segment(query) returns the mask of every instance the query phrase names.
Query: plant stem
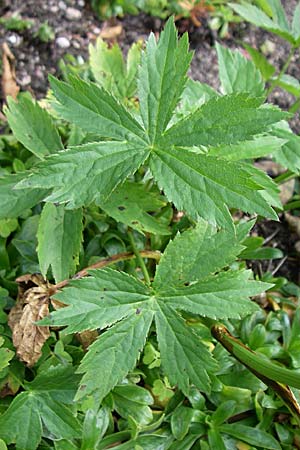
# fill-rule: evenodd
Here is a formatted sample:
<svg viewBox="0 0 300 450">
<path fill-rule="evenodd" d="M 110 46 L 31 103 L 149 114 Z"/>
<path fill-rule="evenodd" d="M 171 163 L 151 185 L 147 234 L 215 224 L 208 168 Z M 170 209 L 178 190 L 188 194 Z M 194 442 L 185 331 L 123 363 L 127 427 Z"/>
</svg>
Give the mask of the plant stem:
<svg viewBox="0 0 300 450">
<path fill-rule="evenodd" d="M 135 253 L 127 252 L 123 252 L 101 260 L 92 265 L 85 268 L 80 271 L 71 278 L 73 279 L 67 279 L 60 282 L 55 285 L 51 286 L 51 291 L 48 295 L 52 295 L 69 284 L 69 282 L 75 279 L 79 279 L 84 277 L 88 275 L 89 270 L 98 269 L 103 268 L 118 262 L 133 259 L 137 257 Z M 160 256 L 160 252 L 144 250 L 138 253 L 141 258 L 147 258 L 154 259 L 159 262 Z"/>
<path fill-rule="evenodd" d="M 300 107 L 300 98 L 299 98 L 290 106 L 289 111 L 290 112 L 294 114 L 295 114 Z"/>
<path fill-rule="evenodd" d="M 287 171 L 279 175 L 274 179 L 275 183 L 279 185 L 284 183 L 292 179 L 297 177 L 298 175 L 293 172 L 289 170 L 287 170 Z"/>
<path fill-rule="evenodd" d="M 149 274 L 144 261 L 141 255 L 141 254 L 137 248 L 134 240 L 133 235 L 131 230 L 129 230 L 128 233 L 128 235 L 132 249 L 136 257 L 137 261 L 139 265 L 142 270 L 144 277 L 145 282 L 147 286 L 150 286 L 151 284 Z"/>
<path fill-rule="evenodd" d="M 278 76 L 272 81 L 270 86 L 267 92 L 266 96 L 268 97 L 274 89 L 278 83 L 279 82 L 280 82 L 282 75 L 284 75 L 287 70 L 292 59 L 294 55 L 296 49 L 295 47 L 291 47 L 291 49 L 287 59 L 280 72 Z"/>
</svg>

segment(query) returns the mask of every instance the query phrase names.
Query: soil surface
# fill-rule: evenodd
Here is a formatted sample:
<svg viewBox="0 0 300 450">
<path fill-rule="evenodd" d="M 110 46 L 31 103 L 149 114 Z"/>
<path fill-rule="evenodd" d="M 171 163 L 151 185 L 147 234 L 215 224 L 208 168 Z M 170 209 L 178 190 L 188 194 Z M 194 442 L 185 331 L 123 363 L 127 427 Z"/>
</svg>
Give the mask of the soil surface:
<svg viewBox="0 0 300 450">
<path fill-rule="evenodd" d="M 22 31 L 10 31 L 0 24 L 0 45 L 6 42 L 15 57 L 17 82 L 22 90 L 30 90 L 36 98 L 41 98 L 45 95 L 48 85 L 47 77 L 49 73 L 60 76 L 59 61 L 68 54 L 83 60 L 88 59 L 88 44 L 95 41 L 101 31 L 108 24 L 99 19 L 92 10 L 89 0 L 0 0 L 0 16 L 8 18 L 14 13 L 18 13 L 21 17 L 32 21 L 32 28 Z M 180 33 L 189 32 L 191 49 L 195 52 L 190 71 L 191 78 L 207 83 L 215 88 L 219 88 L 217 60 L 214 44 L 219 38 L 208 26 L 207 17 L 201 17 L 201 27 L 195 27 L 189 19 L 176 22 Z M 263 264 L 262 270 L 269 270 L 299 282 L 299 255 L 295 248 L 295 244 L 300 238 L 296 235 L 290 233 L 286 223 L 264 221 L 255 229 L 259 234 L 270 240 L 269 245 L 275 245 L 282 249 L 287 256 L 283 264 L 278 268 L 279 261 Z M 259 49 L 263 45 L 268 49 L 266 55 L 270 63 L 279 68 L 284 64 L 289 51 L 289 45 L 281 39 L 247 24 L 243 23 L 230 26 L 228 38 L 222 40 L 222 44 L 232 48 L 242 48 L 241 40 Z M 138 39 L 146 39 L 150 32 L 158 33 L 164 25 L 164 21 L 142 14 L 136 16 L 126 16 L 121 19 L 116 19 L 114 25 L 121 25 L 122 31 L 117 40 L 125 53 L 130 45 Z M 277 88 L 273 93 L 270 100 L 286 110 L 293 103 L 294 97 Z M 46 22 L 53 29 L 55 36 L 49 43 L 43 43 L 36 35 L 40 26 Z M 300 80 L 299 52 L 292 61 L 288 73 Z M 297 0 L 281 0 L 290 19 L 297 4 Z M 300 120 L 298 114 L 290 123 L 295 132 L 300 133 Z M 269 239 L 275 229 L 276 233 L 273 238 Z M 261 270 L 256 262 L 254 269 Z"/>
</svg>

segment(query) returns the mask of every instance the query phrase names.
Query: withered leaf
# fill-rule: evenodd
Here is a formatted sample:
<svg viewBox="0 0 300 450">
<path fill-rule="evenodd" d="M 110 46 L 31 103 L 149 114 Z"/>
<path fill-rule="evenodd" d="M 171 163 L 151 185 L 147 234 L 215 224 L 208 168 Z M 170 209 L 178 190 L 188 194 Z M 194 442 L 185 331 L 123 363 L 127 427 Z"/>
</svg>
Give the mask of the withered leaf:
<svg viewBox="0 0 300 450">
<path fill-rule="evenodd" d="M 49 306 L 50 284 L 44 280 L 41 275 L 34 274 L 21 277 L 16 280 L 19 284 L 19 293 L 16 305 L 10 311 L 8 323 L 12 331 L 13 343 L 16 349 L 18 357 L 29 366 L 33 366 L 40 358 L 43 345 L 50 335 L 49 327 L 45 326 L 38 326 L 34 324 L 49 314 Z"/>
<path fill-rule="evenodd" d="M 20 89 L 16 81 L 15 64 L 15 60 L 14 56 L 6 43 L 2 44 L 2 80 L 1 80 L 3 96 L 6 100 L 6 96 L 10 96 L 16 99 Z"/>
</svg>

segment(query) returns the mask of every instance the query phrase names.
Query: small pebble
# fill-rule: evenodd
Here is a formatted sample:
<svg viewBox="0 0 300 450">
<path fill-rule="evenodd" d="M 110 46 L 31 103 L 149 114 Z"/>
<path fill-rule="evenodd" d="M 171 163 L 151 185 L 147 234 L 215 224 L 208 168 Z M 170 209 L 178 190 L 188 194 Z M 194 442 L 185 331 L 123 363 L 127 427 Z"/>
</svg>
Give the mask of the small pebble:
<svg viewBox="0 0 300 450">
<path fill-rule="evenodd" d="M 57 46 L 63 49 L 69 48 L 70 46 L 70 41 L 65 37 L 58 37 L 56 40 L 56 42 Z"/>
<path fill-rule="evenodd" d="M 15 34 L 9 36 L 8 35 L 7 40 L 12 46 L 17 47 L 21 44 L 22 40 L 22 39 L 19 35 Z"/>
<path fill-rule="evenodd" d="M 58 5 L 54 5 L 49 8 L 51 13 L 56 14 L 59 10 L 59 9 Z"/>
<path fill-rule="evenodd" d="M 83 8 L 85 5 L 85 1 L 83 0 L 78 0 L 78 6 Z"/>
<path fill-rule="evenodd" d="M 81 20 L 82 14 L 78 9 L 70 7 L 69 6 L 66 10 L 65 15 L 66 13 L 66 18 L 71 21 Z"/>
<path fill-rule="evenodd" d="M 19 84 L 23 87 L 29 85 L 31 82 L 31 77 L 30 75 L 26 75 L 22 77 L 22 78 L 18 80 Z"/>
<path fill-rule="evenodd" d="M 59 9 L 61 10 L 65 10 L 67 9 L 67 5 L 62 1 L 59 1 L 58 4 Z"/>
<path fill-rule="evenodd" d="M 75 49 L 80 49 L 81 46 L 79 42 L 77 41 L 73 41 L 72 44 Z"/>
</svg>

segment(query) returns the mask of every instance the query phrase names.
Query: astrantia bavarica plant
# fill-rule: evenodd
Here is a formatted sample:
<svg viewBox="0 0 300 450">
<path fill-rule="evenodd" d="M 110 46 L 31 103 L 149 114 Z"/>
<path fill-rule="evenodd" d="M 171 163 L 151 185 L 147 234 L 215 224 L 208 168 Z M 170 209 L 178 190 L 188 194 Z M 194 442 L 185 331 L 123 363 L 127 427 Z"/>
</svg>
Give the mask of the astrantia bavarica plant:
<svg viewBox="0 0 300 450">
<path fill-rule="evenodd" d="M 48 113 L 25 97 L 18 104 L 10 101 L 6 113 L 15 135 L 40 161 L 33 160 L 29 171 L 0 178 L 1 217 L 11 218 L 44 201 L 37 232 L 39 265 L 43 275 L 51 274 L 57 283 L 73 275 L 78 265 L 83 229 L 83 217 L 88 216 L 90 207 L 105 211 L 109 216 L 135 230 L 165 236 L 168 242 L 171 231 L 158 215 L 149 215 L 169 202 L 178 210 L 183 210 L 194 227 L 171 237 L 156 269 L 149 272 L 140 258 L 144 278 L 110 268 L 90 271 L 89 276 L 72 282 L 54 297 L 66 306 L 41 321 L 42 325 L 67 326 L 65 333 L 78 333 L 88 330 L 99 330 L 99 336 L 89 348 L 77 370 L 82 376 L 76 400 L 93 393 L 100 401 L 135 367 L 150 331 L 156 330 L 163 371 L 171 383 L 187 394 L 191 384 L 206 392 L 210 391 L 210 374 L 216 370 L 216 363 L 207 345 L 188 323 L 188 317 L 206 318 L 210 320 L 238 319 L 259 308 L 249 298 L 267 289 L 271 285 L 253 280 L 250 271 L 231 267 L 243 248 L 242 242 L 250 228 L 249 224 L 234 225 L 229 208 L 274 219 L 278 217 L 272 206 L 280 208 L 275 182 L 246 161 L 245 147 L 252 158 L 259 144 L 270 143 L 273 125 L 288 116 L 272 105 L 263 104 L 263 97 L 252 96 L 250 92 L 234 92 L 221 96 L 210 92 L 209 100 L 200 106 L 194 103 L 191 113 L 186 113 L 187 72 L 192 56 L 188 49 L 187 34 L 179 39 L 172 19 L 170 18 L 158 41 L 151 35 L 142 56 L 138 76 L 138 110 L 130 111 L 114 96 L 99 85 L 70 76 L 67 83 L 50 78 L 56 114 L 74 127 L 70 146 L 65 149 Z M 128 230 L 132 246 L 137 254 L 132 233 Z M 79 146 L 74 136 L 84 134 Z M 145 177 L 137 182 L 134 176 L 137 172 Z M 276 138 L 276 149 L 281 142 Z M 235 156 L 230 158 L 230 148 Z"/>
</svg>

